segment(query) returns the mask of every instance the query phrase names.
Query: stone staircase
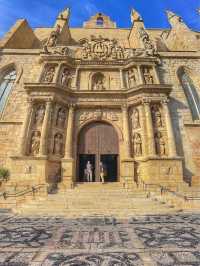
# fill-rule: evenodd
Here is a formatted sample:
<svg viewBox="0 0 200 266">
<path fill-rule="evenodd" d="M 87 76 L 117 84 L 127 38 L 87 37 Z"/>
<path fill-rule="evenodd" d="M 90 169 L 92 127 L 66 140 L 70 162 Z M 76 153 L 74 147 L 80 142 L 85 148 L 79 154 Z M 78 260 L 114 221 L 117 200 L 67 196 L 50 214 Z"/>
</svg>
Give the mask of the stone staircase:
<svg viewBox="0 0 200 266">
<path fill-rule="evenodd" d="M 63 216 L 69 218 L 92 216 L 112 216 L 124 218 L 135 215 L 164 214 L 176 211 L 176 209 L 166 203 L 159 201 L 152 197 L 148 198 L 148 192 L 143 191 L 141 188 L 134 187 L 130 190 L 124 189 L 120 183 L 110 183 L 106 184 L 96 183 L 85 183 L 83 184 L 79 184 L 73 189 L 64 191 L 60 191 L 56 194 L 43 196 L 39 196 L 34 200 L 30 200 L 14 208 L 13 211 L 18 214 L 26 216 Z"/>
</svg>

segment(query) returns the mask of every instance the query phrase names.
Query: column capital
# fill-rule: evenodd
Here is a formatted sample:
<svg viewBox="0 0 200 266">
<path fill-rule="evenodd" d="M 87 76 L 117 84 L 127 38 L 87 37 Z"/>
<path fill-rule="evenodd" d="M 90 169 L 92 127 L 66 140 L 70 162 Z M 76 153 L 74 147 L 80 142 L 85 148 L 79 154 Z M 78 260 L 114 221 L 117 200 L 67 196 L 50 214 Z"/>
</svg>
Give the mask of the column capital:
<svg viewBox="0 0 200 266">
<path fill-rule="evenodd" d="M 153 101 L 151 99 L 147 98 L 143 98 L 142 100 L 142 104 L 145 105 L 151 105 L 149 104 Z"/>
<path fill-rule="evenodd" d="M 125 103 L 121 105 L 122 112 L 123 111 L 127 111 L 129 106 Z"/>
<path fill-rule="evenodd" d="M 171 101 L 167 98 L 165 99 L 164 99 L 160 102 L 164 105 L 169 105 L 167 104 Z"/>
<path fill-rule="evenodd" d="M 77 105 L 74 103 L 68 103 L 68 105 L 67 105 L 69 109 L 74 110 L 75 109 Z"/>
</svg>

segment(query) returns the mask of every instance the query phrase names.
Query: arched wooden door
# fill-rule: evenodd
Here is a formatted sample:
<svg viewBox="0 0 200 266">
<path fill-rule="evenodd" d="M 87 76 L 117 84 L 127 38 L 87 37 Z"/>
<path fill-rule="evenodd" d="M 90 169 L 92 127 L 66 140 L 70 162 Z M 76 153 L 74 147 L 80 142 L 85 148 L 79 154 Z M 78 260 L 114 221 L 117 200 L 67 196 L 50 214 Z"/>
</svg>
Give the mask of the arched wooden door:
<svg viewBox="0 0 200 266">
<path fill-rule="evenodd" d="M 106 174 L 105 181 L 108 182 L 114 182 L 118 180 L 118 167 L 119 145 L 118 136 L 116 131 L 112 125 L 102 122 L 95 122 L 88 125 L 82 129 L 79 135 L 78 146 L 78 152 L 77 156 L 78 158 L 78 162 L 77 166 L 78 166 L 77 172 L 78 178 L 78 182 L 85 182 L 87 181 L 85 177 L 84 172 L 87 162 L 90 161 L 92 165 L 93 171 L 93 181 L 98 182 L 100 181 L 100 162 L 103 162 L 105 169 Z"/>
</svg>

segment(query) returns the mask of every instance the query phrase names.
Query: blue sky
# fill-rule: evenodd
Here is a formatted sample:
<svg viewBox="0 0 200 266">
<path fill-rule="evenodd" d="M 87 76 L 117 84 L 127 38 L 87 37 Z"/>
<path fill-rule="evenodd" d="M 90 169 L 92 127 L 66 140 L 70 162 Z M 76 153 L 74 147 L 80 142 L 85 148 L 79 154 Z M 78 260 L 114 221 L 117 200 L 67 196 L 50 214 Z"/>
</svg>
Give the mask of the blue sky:
<svg viewBox="0 0 200 266">
<path fill-rule="evenodd" d="M 169 27 L 164 10 L 171 10 L 181 15 L 190 28 L 200 31 L 200 15 L 196 12 L 197 8 L 200 8 L 200 0 L 0 0 L 0 36 L 7 32 L 17 19 L 22 18 L 26 18 L 32 27 L 51 27 L 59 11 L 67 7 L 71 7 L 71 18 L 70 23 L 73 27 L 82 25 L 83 21 L 87 21 L 89 17 L 97 12 L 101 12 L 110 16 L 115 21 L 119 27 L 130 27 L 130 12 L 131 8 L 134 8 L 140 12 L 145 22 L 146 28 L 164 28 Z"/>
</svg>

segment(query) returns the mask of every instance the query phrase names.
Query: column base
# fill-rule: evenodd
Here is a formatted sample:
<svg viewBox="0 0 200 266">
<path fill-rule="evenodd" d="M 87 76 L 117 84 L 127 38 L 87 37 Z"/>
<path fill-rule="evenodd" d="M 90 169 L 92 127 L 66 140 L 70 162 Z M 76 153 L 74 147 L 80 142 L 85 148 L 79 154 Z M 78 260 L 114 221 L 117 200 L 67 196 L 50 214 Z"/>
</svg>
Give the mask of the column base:
<svg viewBox="0 0 200 266">
<path fill-rule="evenodd" d="M 165 186 L 172 188 L 175 188 L 180 185 L 183 184 L 183 159 L 180 157 L 167 158 L 153 157 L 147 157 L 149 158 L 138 160 L 137 163 L 139 164 L 140 174 L 139 178 L 148 184 L 157 184 Z"/>
<path fill-rule="evenodd" d="M 70 189 L 74 187 L 74 181 L 75 183 L 74 176 L 74 166 L 75 160 L 72 158 L 66 158 L 62 159 L 62 180 L 60 184 L 59 185 L 60 189 Z"/>
<path fill-rule="evenodd" d="M 125 188 L 130 189 L 134 186 L 134 168 L 135 164 L 134 163 L 134 159 L 132 158 L 128 158 L 121 161 L 121 175 L 122 183 L 123 183 Z"/>
</svg>

